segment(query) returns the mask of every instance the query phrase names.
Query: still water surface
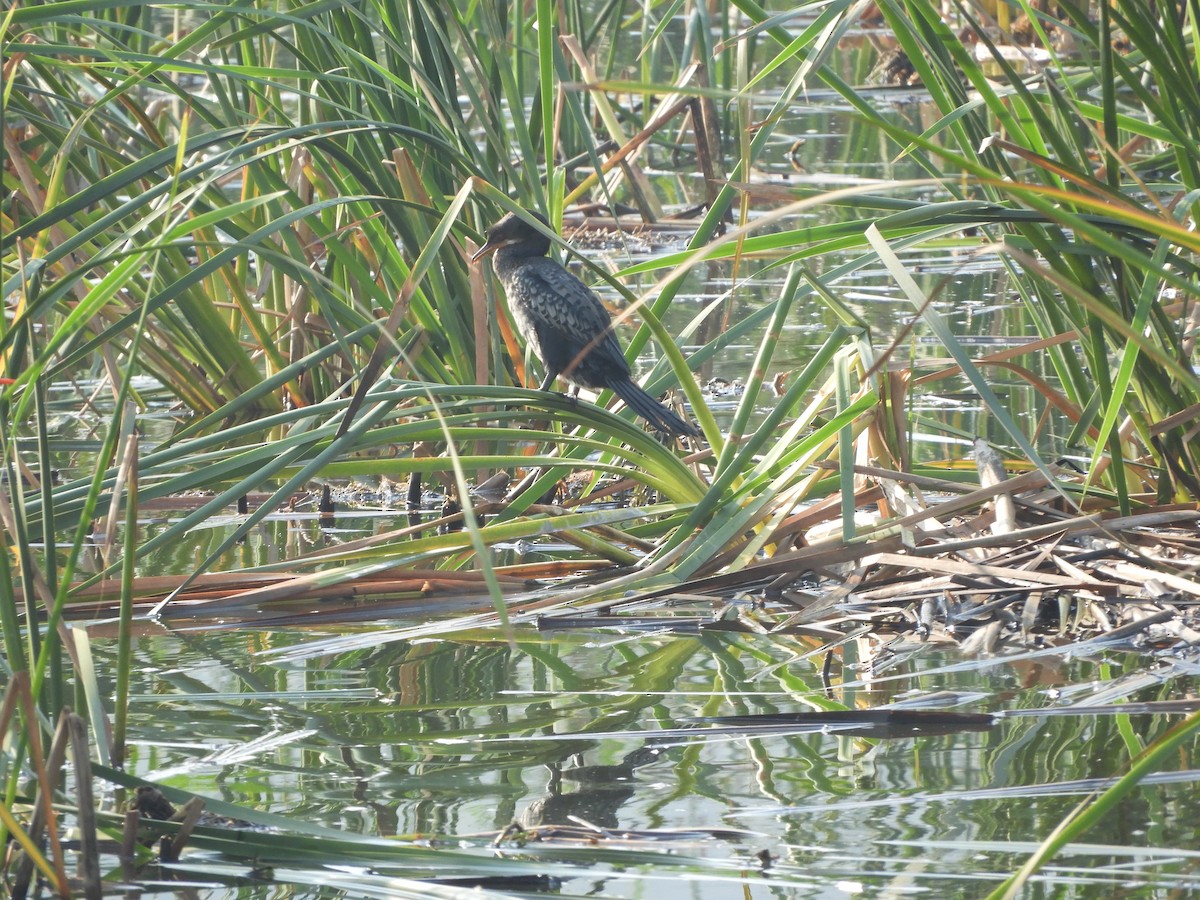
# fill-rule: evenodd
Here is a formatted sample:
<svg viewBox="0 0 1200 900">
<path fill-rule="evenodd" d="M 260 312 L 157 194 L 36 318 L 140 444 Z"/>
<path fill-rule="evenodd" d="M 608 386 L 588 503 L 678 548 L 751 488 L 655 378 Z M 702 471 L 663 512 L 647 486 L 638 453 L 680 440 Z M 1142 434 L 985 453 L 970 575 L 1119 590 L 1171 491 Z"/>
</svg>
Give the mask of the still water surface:
<svg viewBox="0 0 1200 900">
<path fill-rule="evenodd" d="M 207 796 L 369 835 L 465 837 L 500 831 L 515 820 L 525 827 L 584 824 L 609 836 L 649 829 L 715 829 L 719 837 L 687 836 L 643 848 L 668 857 L 620 865 L 598 845 L 570 855 L 578 874 L 559 879 L 551 895 L 704 898 L 865 895 L 980 897 L 1097 784 L 1082 780 L 1119 775 L 1132 750 L 1170 726 L 1165 716 L 1025 716 L 999 719 L 990 730 L 913 738 L 869 739 L 831 733 L 755 735 L 706 729 L 703 716 L 811 711 L 825 697 L 859 709 L 939 694 L 938 707 L 998 713 L 1094 702 L 1149 670 L 1155 675 L 1128 700 L 1176 698 L 1192 676 L 1184 664 L 1109 651 L 1074 660 L 1052 655 L 1008 663 L 995 660 L 964 666 L 955 650 L 900 642 L 897 651 L 917 653 L 873 685 L 856 681 L 854 643 L 835 653 L 831 690 L 822 689 L 823 654 L 809 655 L 820 644 L 794 637 L 601 630 L 552 632 L 518 629 L 511 644 L 494 634 L 424 643 L 389 640 L 387 630 L 363 629 L 361 649 L 315 657 L 303 648 L 323 633 L 297 629 L 258 631 L 240 627 L 151 632 L 138 639 L 131 773 Z M 1048 872 L 1054 896 L 1158 895 L 1150 886 L 1193 887 L 1199 794 L 1192 772 L 1142 787 L 1087 838 L 1117 849 L 1076 848 Z M 1135 847 L 1180 849 L 1162 859 L 1138 858 Z M 100 639 L 94 645 L 101 671 L 112 648 Z M 765 850 L 773 861 L 765 871 L 757 854 Z"/>
</svg>

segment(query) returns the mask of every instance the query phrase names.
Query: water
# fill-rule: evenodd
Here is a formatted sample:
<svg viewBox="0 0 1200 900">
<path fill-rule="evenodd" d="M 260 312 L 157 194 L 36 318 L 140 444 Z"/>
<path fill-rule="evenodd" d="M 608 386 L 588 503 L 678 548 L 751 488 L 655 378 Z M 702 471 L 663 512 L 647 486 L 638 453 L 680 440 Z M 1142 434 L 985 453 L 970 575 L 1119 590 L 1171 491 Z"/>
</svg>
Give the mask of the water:
<svg viewBox="0 0 1200 900">
<path fill-rule="evenodd" d="M 514 632 L 512 644 L 493 631 L 437 642 L 379 642 L 368 627 L 358 650 L 310 657 L 304 645 L 348 629 L 256 630 L 240 624 L 226 629 L 147 630 L 137 639 L 129 772 L 214 798 L 368 836 L 464 836 L 467 846 L 481 846 L 515 820 L 528 829 L 582 824 L 614 839 L 627 832 L 653 829 L 738 830 L 745 834 L 641 844 L 644 849 L 683 857 L 625 863 L 603 840 L 540 848 L 537 855 L 549 869 L 571 860 L 555 896 L 670 897 L 796 896 L 884 895 L 981 896 L 1022 861 L 1026 852 L 1096 786 L 1070 783 L 1120 775 L 1133 749 L 1169 728 L 1171 716 L 1003 717 L 989 731 L 878 740 L 833 733 L 747 735 L 735 730 L 706 732 L 703 717 L 806 712 L 828 698 L 861 709 L 946 691 L 963 692 L 961 711 L 1030 710 L 1053 706 L 1068 684 L 1071 703 L 1089 702 L 1094 691 L 1146 671 L 1147 657 L 1110 651 L 1073 659 L 1067 654 L 988 666 L 963 665 L 955 649 L 925 644 L 892 681 L 866 685 L 856 680 L 854 643 L 835 651 L 830 690 L 822 688 L 823 655 L 811 639 L 767 635 L 642 633 L 622 629 Z M 1193 772 L 1181 781 L 1142 786 L 1086 836 L 1091 845 L 1065 853 L 1045 877 L 1057 895 L 1095 896 L 1125 889 L 1192 888 L 1198 790 Z M 1187 676 L 1163 659 L 1155 682 L 1128 697 L 1145 701 L 1175 696 Z M 99 671 L 111 671 L 113 642 L 97 638 L 92 644 Z M 1182 849 L 1159 859 L 1137 854 L 1136 847 Z M 756 853 L 772 858 L 765 872 Z"/>
</svg>

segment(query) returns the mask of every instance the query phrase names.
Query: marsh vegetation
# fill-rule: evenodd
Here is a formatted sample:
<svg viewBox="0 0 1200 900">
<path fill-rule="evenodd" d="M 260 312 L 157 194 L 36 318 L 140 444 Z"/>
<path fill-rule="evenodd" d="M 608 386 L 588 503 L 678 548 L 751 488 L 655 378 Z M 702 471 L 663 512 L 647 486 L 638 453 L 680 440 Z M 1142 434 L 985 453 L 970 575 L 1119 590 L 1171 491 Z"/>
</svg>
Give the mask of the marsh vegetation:
<svg viewBox="0 0 1200 900">
<path fill-rule="evenodd" d="M 213 896 L 460 897 L 479 885 L 495 896 L 738 896 L 923 888 L 954 896 L 1013 895 L 1031 877 L 1045 895 L 1194 889 L 1196 602 L 1200 595 L 1200 375 L 1197 368 L 1200 139 L 1195 3 L 1045 4 L 654 2 L 153 4 L 49 0 L 3 7 L 3 320 L 0 324 L 0 603 L 6 891 L 96 897 L 123 882 L 166 893 L 172 880 L 203 883 Z M 554 249 L 608 304 L 640 385 L 698 422 L 704 437 L 663 440 L 605 392 L 577 400 L 544 390 L 490 270 L 469 263 L 490 222 L 525 208 L 541 211 L 563 236 Z"/>
</svg>

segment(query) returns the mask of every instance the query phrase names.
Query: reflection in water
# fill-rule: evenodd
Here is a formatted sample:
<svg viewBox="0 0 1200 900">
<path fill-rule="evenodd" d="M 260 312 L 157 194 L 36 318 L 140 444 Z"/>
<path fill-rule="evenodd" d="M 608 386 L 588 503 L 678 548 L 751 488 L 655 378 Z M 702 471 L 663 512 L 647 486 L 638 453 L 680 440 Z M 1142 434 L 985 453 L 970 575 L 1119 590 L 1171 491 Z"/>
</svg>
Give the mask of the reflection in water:
<svg viewBox="0 0 1200 900">
<path fill-rule="evenodd" d="M 495 835 L 515 821 L 528 828 L 587 824 L 609 831 L 673 828 L 750 828 L 757 838 L 706 841 L 686 851 L 757 870 L 751 856 L 763 848 L 773 855 L 772 877 L 853 878 L 880 886 L 904 870 L 933 890 L 978 893 L 977 874 L 1005 869 L 1020 860 L 967 843 L 934 851 L 929 843 L 1034 840 L 1044 834 L 1080 800 L 1081 780 L 1119 775 L 1136 747 L 1162 733 L 1178 716 L 1035 716 L 1032 712 L 1055 703 L 1046 690 L 1056 684 L 1083 685 L 1144 669 L 1144 658 L 1107 652 L 1092 659 L 1059 658 L 1055 665 L 947 669 L 954 653 L 929 646 L 908 661 L 908 676 L 888 689 L 908 692 L 907 701 L 940 691 L 978 698 L 961 711 L 1029 710 L 1031 715 L 1002 718 L 991 731 L 876 740 L 837 733 L 746 734 L 732 728 L 706 734 L 696 720 L 716 716 L 784 717 L 813 711 L 823 699 L 820 656 L 798 661 L 809 648 L 797 639 L 763 635 L 684 636 L 517 632 L 514 645 L 491 633 L 460 642 L 396 643 L 277 667 L 258 660 L 254 651 L 309 641 L 311 632 L 241 632 L 167 634 L 139 642 L 129 768 L 136 774 L 171 768 L 173 786 L 351 831 L 385 835 Z M 1195 846 L 1197 782 L 1187 779 L 1144 786 L 1088 836 L 1094 842 Z M 833 698 L 865 716 L 888 696 L 864 685 L 841 687 L 834 667 Z M 1178 695 L 1169 673 L 1128 699 L 1150 701 Z M 99 670 L 104 671 L 112 641 L 94 640 Z M 630 885 L 609 874 L 605 889 L 629 896 Z M 694 896 L 729 896 L 714 889 Z M 270 739 L 294 734 L 286 745 Z"/>
<path fill-rule="evenodd" d="M 626 802 L 634 796 L 638 786 L 634 779 L 636 769 L 654 762 L 662 753 L 661 749 L 642 747 L 629 752 L 617 765 L 584 765 L 578 756 L 573 757 L 574 765 L 565 769 L 556 763 L 549 766 L 550 778 L 542 798 L 534 800 L 520 815 L 518 824 L 527 829 L 543 826 L 584 823 L 606 829 L 616 829 L 632 827 L 618 815 Z M 574 788 L 564 792 L 564 781 Z"/>
</svg>

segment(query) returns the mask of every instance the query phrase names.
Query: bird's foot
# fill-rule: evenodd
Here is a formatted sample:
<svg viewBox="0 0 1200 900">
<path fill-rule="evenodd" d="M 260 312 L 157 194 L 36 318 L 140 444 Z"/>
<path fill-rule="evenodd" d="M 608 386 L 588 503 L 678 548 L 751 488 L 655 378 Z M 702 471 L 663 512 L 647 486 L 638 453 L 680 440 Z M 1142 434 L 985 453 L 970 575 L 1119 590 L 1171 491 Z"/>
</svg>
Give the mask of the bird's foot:
<svg viewBox="0 0 1200 900">
<path fill-rule="evenodd" d="M 545 389 L 549 393 L 562 398 L 568 402 L 573 407 L 577 406 L 579 402 L 579 388 L 572 386 L 568 391 L 564 392 L 556 391 Z"/>
</svg>

